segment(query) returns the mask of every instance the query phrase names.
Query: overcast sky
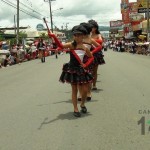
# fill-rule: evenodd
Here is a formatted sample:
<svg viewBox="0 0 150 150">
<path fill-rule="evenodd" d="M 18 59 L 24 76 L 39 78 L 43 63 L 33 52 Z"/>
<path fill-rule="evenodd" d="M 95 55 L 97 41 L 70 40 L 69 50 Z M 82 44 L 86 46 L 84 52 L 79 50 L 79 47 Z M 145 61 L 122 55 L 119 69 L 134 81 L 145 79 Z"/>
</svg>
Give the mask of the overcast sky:
<svg viewBox="0 0 150 150">
<path fill-rule="evenodd" d="M 121 19 L 120 6 L 120 4 L 121 0 L 56 0 L 51 2 L 53 18 L 53 23 L 59 28 L 63 27 L 64 29 L 67 23 L 68 29 L 71 29 L 73 26 L 78 24 L 82 22 L 86 22 L 91 19 L 93 19 L 97 21 L 99 25 L 104 25 L 109 26 L 109 21 Z M 45 17 L 50 22 L 50 12 L 49 2 L 44 2 L 44 0 L 20 0 L 20 26 L 28 26 L 28 25 L 36 29 L 36 25 L 40 23 L 44 24 L 42 18 Z M 3 27 L 12 27 L 14 24 L 14 15 L 17 14 L 16 7 L 17 0 L 1 0 L 0 3 L 0 26 Z M 130 2 L 134 2 L 137 0 L 130 0 Z M 60 10 L 58 10 L 58 9 L 60 8 L 64 8 Z M 26 13 L 30 14 L 31 15 L 27 15 Z M 50 23 L 49 23 L 48 24 L 50 28 Z M 21 12 L 24 11 L 25 13 Z"/>
</svg>

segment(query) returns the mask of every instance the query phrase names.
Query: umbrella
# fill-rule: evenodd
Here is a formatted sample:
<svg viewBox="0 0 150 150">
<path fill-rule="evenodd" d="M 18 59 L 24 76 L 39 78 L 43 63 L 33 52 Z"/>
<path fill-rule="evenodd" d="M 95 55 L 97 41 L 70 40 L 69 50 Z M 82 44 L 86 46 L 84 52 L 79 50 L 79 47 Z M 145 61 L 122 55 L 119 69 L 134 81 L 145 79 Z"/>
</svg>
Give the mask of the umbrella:
<svg viewBox="0 0 150 150">
<path fill-rule="evenodd" d="M 18 49 L 22 52 L 24 52 L 24 49 Z"/>
<path fill-rule="evenodd" d="M 29 45 L 25 45 L 25 48 L 29 48 L 30 46 Z"/>
<path fill-rule="evenodd" d="M 149 42 L 145 42 L 144 45 L 149 45 Z"/>
<path fill-rule="evenodd" d="M 143 40 L 144 39 L 147 37 L 144 35 L 139 35 L 138 38 Z"/>
<path fill-rule="evenodd" d="M 139 46 L 140 46 L 145 44 L 141 42 L 135 44 Z"/>
<path fill-rule="evenodd" d="M 37 50 L 36 46 L 31 46 L 31 51 L 34 52 Z"/>
<path fill-rule="evenodd" d="M 16 53 L 17 53 L 17 49 L 12 49 L 11 52 Z"/>
<path fill-rule="evenodd" d="M 0 50 L 0 55 L 5 55 L 10 54 L 10 51 L 8 50 Z"/>
<path fill-rule="evenodd" d="M 31 44 L 35 41 L 26 41 L 26 43 Z"/>
</svg>

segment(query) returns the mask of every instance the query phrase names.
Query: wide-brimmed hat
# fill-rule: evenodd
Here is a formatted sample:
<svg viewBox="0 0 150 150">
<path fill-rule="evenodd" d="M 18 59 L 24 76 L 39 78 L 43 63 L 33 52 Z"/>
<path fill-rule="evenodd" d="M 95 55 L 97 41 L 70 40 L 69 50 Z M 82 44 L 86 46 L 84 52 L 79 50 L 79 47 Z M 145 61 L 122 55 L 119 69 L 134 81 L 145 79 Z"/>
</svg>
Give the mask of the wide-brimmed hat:
<svg viewBox="0 0 150 150">
<path fill-rule="evenodd" d="M 81 25 L 77 25 L 72 28 L 72 33 L 75 34 L 87 34 L 87 30 Z"/>
</svg>

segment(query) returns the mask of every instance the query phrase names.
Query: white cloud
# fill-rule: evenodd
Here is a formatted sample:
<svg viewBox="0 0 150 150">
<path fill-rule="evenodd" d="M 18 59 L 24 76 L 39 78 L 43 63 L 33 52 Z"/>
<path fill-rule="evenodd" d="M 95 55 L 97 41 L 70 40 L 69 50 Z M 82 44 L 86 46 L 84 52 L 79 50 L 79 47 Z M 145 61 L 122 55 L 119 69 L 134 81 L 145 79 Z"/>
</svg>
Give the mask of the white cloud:
<svg viewBox="0 0 150 150">
<path fill-rule="evenodd" d="M 56 26 L 60 28 L 66 25 L 66 23 L 70 23 L 68 25 L 69 28 L 82 22 L 86 22 L 90 19 L 94 19 L 101 25 L 109 25 L 109 21 L 114 20 L 121 19 L 120 8 L 120 6 L 121 0 L 58 0 L 54 1 L 51 1 L 52 10 L 53 14 L 53 21 Z M 28 15 L 20 11 L 20 26 L 25 26 L 29 25 L 35 28 L 38 23 L 43 23 L 42 18 L 41 20 L 33 17 L 34 16 L 35 16 L 39 18 L 48 17 L 47 20 L 50 20 L 49 16 L 50 16 L 49 6 L 49 2 L 44 2 L 44 0 L 24 0 L 20 1 L 20 9 L 30 14 L 31 16 Z M 13 26 L 14 24 L 14 15 L 17 13 L 16 8 L 14 8 L 3 2 L 11 3 L 11 5 L 15 5 L 16 6 L 17 1 L 15 0 L 1 0 L 0 3 L 1 7 L 0 8 L 0 25 L 4 27 L 9 26 Z M 135 0 L 130 0 L 130 2 L 133 2 L 137 0 Z M 61 10 L 56 10 L 60 8 L 64 8 Z"/>
</svg>

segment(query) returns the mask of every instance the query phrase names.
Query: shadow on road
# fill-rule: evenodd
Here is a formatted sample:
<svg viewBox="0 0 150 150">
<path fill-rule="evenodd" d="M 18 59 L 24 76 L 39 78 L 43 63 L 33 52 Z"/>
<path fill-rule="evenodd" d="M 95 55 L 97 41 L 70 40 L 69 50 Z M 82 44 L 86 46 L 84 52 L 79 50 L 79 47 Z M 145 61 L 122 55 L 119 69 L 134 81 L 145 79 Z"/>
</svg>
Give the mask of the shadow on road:
<svg viewBox="0 0 150 150">
<path fill-rule="evenodd" d="M 98 89 L 96 90 L 92 90 L 93 93 L 98 93 L 104 90 L 102 89 Z"/>
<path fill-rule="evenodd" d="M 98 100 L 93 99 L 89 101 L 85 101 L 85 103 L 87 103 L 98 102 L 100 100 Z"/>
<path fill-rule="evenodd" d="M 69 103 L 72 104 L 72 100 L 70 98 L 69 100 L 56 102 L 55 103 L 51 103 L 54 104 L 65 103 Z M 85 101 L 86 103 L 93 102 L 97 102 L 99 100 L 93 100 L 93 99 L 90 101 L 85 100 L 87 101 Z M 78 103 L 81 103 L 79 100 Z M 98 93 L 97 91 L 96 93 Z"/>
<path fill-rule="evenodd" d="M 81 117 L 82 118 L 78 118 L 74 116 L 73 117 L 73 112 L 69 112 L 65 114 L 61 114 L 59 115 L 55 118 L 51 120 L 50 121 L 48 117 L 47 117 L 43 120 L 45 121 L 43 121 L 38 129 L 38 130 L 42 130 L 41 129 L 43 125 L 47 125 L 54 122 L 59 120 L 63 120 L 67 119 L 68 120 L 81 119 L 84 117 L 90 116 L 91 114 L 87 112 L 86 114 L 82 114 Z"/>
<path fill-rule="evenodd" d="M 52 104 L 64 103 L 72 103 L 72 100 L 70 98 L 69 100 L 56 102 Z"/>
</svg>

